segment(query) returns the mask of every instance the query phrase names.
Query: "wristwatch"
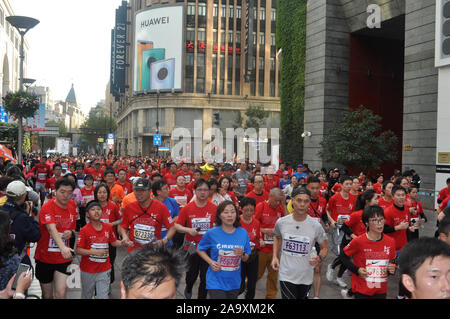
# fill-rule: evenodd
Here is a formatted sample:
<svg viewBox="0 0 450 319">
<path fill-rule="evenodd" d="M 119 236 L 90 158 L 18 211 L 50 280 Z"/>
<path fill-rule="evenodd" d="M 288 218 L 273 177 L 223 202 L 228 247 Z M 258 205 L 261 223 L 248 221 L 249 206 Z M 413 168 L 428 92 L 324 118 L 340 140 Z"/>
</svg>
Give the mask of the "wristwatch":
<svg viewBox="0 0 450 319">
<path fill-rule="evenodd" d="M 27 297 L 22 293 L 16 292 L 15 294 L 14 292 L 13 298 L 15 299 L 17 298 L 24 299 Z"/>
</svg>

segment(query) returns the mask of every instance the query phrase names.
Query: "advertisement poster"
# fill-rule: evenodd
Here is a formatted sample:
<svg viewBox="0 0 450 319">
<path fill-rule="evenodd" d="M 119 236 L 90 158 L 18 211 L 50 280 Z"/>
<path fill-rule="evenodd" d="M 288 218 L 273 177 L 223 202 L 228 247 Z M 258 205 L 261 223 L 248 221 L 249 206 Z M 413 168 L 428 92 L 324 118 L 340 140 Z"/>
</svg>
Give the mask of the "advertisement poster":
<svg viewBox="0 0 450 319">
<path fill-rule="evenodd" d="M 133 88 L 134 92 L 140 92 L 144 91 L 153 92 L 175 91 L 179 92 L 183 90 L 184 48 L 184 4 L 175 4 L 173 5 L 167 5 L 151 7 L 136 13 L 135 22 L 135 34 L 134 75 Z"/>
</svg>

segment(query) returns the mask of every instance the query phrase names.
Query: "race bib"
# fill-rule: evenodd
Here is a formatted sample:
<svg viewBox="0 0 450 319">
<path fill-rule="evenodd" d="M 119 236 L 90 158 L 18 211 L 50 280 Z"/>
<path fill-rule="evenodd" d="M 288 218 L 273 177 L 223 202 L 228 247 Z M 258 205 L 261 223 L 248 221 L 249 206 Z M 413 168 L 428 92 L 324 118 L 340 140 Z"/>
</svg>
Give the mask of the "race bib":
<svg viewBox="0 0 450 319">
<path fill-rule="evenodd" d="M 107 260 L 109 256 L 109 253 L 105 254 L 107 255 L 99 256 L 89 256 L 89 260 L 93 262 L 101 263 L 105 263 Z M 91 245 L 91 249 L 108 249 L 109 247 L 108 243 L 92 243 Z"/>
<path fill-rule="evenodd" d="M 210 229 L 210 218 L 193 218 L 191 224 L 192 224 L 192 228 L 200 228 L 199 234 L 203 234 L 202 235 L 206 233 L 206 231 Z"/>
<path fill-rule="evenodd" d="M 274 236 L 272 235 L 264 234 L 264 242 L 267 244 L 273 244 L 274 240 Z"/>
<path fill-rule="evenodd" d="M 415 230 L 419 229 L 419 227 L 415 225 L 416 223 L 420 221 L 420 218 L 411 218 L 410 223 L 415 226 L 412 228 Z"/>
<path fill-rule="evenodd" d="M 350 215 L 338 215 L 337 219 L 337 223 L 339 224 L 343 224 L 346 220 L 350 219 Z"/>
<path fill-rule="evenodd" d="M 376 283 L 385 282 L 388 280 L 388 272 L 387 268 L 388 266 L 389 260 L 366 260 L 366 269 L 368 273 L 368 277 L 367 275 L 366 280 L 368 282 Z"/>
<path fill-rule="evenodd" d="M 149 244 L 155 240 L 154 236 L 155 228 L 152 226 L 140 224 L 135 224 L 134 227 L 134 239 L 138 244 L 143 245 Z"/>
<path fill-rule="evenodd" d="M 290 256 L 296 257 L 300 257 L 308 255 L 310 251 L 311 242 L 309 237 L 307 237 L 296 235 L 286 234 L 283 238 L 283 244 L 282 248 L 284 253 Z"/>
<path fill-rule="evenodd" d="M 241 257 L 235 255 L 234 251 L 224 250 L 219 250 L 218 262 L 221 268 L 221 270 L 226 271 L 234 271 L 239 269 L 240 265 Z"/>
<path fill-rule="evenodd" d="M 50 252 L 61 252 L 59 247 L 52 237 L 50 235 L 48 250 Z M 68 247 L 69 245 L 69 241 L 63 239 L 64 244 Z M 64 233 L 59 233 L 59 235 L 62 239 L 63 234 Z"/>
<path fill-rule="evenodd" d="M 187 196 L 175 196 L 174 199 L 176 200 L 180 207 L 184 207 L 187 203 Z"/>
<path fill-rule="evenodd" d="M 38 179 L 41 180 L 45 180 L 47 176 L 47 174 L 43 173 L 39 173 L 38 175 Z"/>
</svg>

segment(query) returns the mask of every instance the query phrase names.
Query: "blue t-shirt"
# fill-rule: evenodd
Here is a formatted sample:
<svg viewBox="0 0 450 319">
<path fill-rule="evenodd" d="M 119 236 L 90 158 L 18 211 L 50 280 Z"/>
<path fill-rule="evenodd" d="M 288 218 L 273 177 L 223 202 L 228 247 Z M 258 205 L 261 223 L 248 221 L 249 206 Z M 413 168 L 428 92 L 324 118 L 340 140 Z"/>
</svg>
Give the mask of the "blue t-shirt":
<svg viewBox="0 0 450 319">
<path fill-rule="evenodd" d="M 296 176 L 298 180 L 301 178 L 306 178 L 307 176 L 307 174 L 303 172 L 304 173 L 295 172 L 297 173 L 292 174 Z"/>
<path fill-rule="evenodd" d="M 290 180 L 289 178 L 286 182 L 284 179 L 280 179 L 280 188 L 283 190 L 286 186 L 290 184 Z"/>
<path fill-rule="evenodd" d="M 203 236 L 198 245 L 198 249 L 202 251 L 210 250 L 210 255 L 211 259 L 218 262 L 221 266 L 221 270 L 215 273 L 209 266 L 206 276 L 206 290 L 222 290 L 227 291 L 240 289 L 241 281 L 241 257 L 234 255 L 233 248 L 240 247 L 246 254 L 251 255 L 251 248 L 248 234 L 246 230 L 240 227 L 236 228 L 234 232 L 230 234 L 224 232 L 221 226 L 217 226 L 207 231 Z"/>
<path fill-rule="evenodd" d="M 175 199 L 168 197 L 164 200 L 163 204 L 168 208 L 168 209 L 172 218 L 177 217 L 179 214 L 179 206 Z M 161 238 L 163 238 L 167 235 L 168 231 L 163 224 L 161 231 Z M 169 240 L 166 246 L 172 246 L 173 244 L 172 240 Z"/>
</svg>

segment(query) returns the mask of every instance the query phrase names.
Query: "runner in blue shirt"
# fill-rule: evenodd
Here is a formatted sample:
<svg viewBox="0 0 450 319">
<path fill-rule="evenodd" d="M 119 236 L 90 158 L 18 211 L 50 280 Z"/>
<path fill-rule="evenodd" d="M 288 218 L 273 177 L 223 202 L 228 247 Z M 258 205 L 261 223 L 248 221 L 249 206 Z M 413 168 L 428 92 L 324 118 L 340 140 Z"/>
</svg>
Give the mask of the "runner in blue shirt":
<svg viewBox="0 0 450 319">
<path fill-rule="evenodd" d="M 248 233 L 244 228 L 240 227 L 240 223 L 237 210 L 235 204 L 231 201 L 224 201 L 218 207 L 216 213 L 216 224 L 217 226 L 207 231 L 197 246 L 197 252 L 210 266 L 206 274 L 207 289 L 211 299 L 237 299 L 240 290 L 241 280 L 241 261 L 247 261 L 251 252 L 251 248 Z M 206 251 L 210 250 L 210 258 Z"/>
</svg>

